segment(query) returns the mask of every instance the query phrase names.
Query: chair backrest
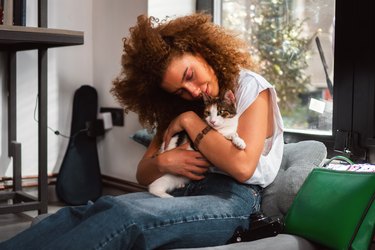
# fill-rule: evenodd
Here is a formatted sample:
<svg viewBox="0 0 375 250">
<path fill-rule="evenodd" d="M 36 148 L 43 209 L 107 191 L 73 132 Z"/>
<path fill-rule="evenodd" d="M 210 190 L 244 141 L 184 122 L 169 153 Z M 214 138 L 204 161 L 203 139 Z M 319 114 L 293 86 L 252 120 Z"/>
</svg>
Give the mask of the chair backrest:
<svg viewBox="0 0 375 250">
<path fill-rule="evenodd" d="M 327 153 L 327 149 L 325 145 L 318 141 L 308 140 L 295 143 L 285 144 L 282 162 L 278 173 L 273 183 L 264 189 L 263 192 L 261 208 L 265 215 L 270 216 L 284 216 L 287 212 L 293 201 L 299 189 L 312 169 L 321 165 L 322 161 L 326 159 Z"/>
</svg>

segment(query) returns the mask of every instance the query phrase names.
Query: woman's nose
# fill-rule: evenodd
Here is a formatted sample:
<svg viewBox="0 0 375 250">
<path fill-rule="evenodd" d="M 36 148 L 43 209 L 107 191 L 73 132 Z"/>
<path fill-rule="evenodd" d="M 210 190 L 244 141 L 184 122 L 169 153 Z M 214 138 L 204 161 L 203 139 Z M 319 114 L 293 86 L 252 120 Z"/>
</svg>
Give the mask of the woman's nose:
<svg viewBox="0 0 375 250">
<path fill-rule="evenodd" d="M 200 96 L 201 92 L 200 88 L 194 83 L 190 82 L 186 82 L 185 84 L 184 82 L 184 88 L 195 98 Z"/>
</svg>

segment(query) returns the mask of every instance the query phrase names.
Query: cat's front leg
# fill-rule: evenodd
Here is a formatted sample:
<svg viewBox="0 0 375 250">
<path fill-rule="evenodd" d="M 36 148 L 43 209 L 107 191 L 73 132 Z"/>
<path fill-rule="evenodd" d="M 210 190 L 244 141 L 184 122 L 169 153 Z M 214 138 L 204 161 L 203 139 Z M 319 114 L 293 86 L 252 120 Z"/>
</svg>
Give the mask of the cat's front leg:
<svg viewBox="0 0 375 250">
<path fill-rule="evenodd" d="M 149 192 L 153 194 L 162 198 L 172 198 L 174 197 L 168 193 L 178 188 L 183 188 L 189 181 L 189 179 L 185 177 L 181 176 L 177 176 L 170 174 L 165 174 L 150 184 L 148 188 Z"/>
<path fill-rule="evenodd" d="M 231 135 L 230 138 L 233 144 L 239 149 L 244 150 L 246 148 L 246 144 L 244 140 L 243 139 L 239 137 L 237 133 L 235 133 Z"/>
</svg>

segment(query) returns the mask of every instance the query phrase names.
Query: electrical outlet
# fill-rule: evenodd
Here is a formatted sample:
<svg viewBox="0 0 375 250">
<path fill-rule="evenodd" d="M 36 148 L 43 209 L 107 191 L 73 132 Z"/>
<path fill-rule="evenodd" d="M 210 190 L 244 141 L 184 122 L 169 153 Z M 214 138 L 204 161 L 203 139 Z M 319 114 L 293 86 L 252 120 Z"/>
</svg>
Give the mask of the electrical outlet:
<svg viewBox="0 0 375 250">
<path fill-rule="evenodd" d="M 113 126 L 124 126 L 124 110 L 120 108 L 111 108 L 104 107 L 100 108 L 100 113 L 110 112 L 111 113 Z"/>
<path fill-rule="evenodd" d="M 86 122 L 87 134 L 90 137 L 95 137 L 104 135 L 104 133 L 105 133 L 103 120 L 98 119 L 94 121 L 88 121 Z"/>
</svg>

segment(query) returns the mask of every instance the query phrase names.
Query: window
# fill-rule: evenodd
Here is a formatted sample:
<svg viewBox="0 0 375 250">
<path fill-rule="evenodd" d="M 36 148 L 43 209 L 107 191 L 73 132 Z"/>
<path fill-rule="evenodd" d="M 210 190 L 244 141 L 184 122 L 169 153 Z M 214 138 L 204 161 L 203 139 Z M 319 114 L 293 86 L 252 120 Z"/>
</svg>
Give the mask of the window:
<svg viewBox="0 0 375 250">
<path fill-rule="evenodd" d="M 301 73 L 311 77 L 307 85 L 307 90 L 290 97 L 290 100 L 296 99 L 299 106 L 289 114 L 283 111 L 286 125 L 289 129 L 285 134 L 285 142 L 291 142 L 309 139 L 319 140 L 326 144 L 328 151 L 328 157 L 336 155 L 340 152 L 356 160 L 365 160 L 375 163 L 375 25 L 375 5 L 373 0 L 351 1 L 315 0 L 197 0 L 198 10 L 207 10 L 214 15 L 215 22 L 236 30 L 253 43 L 255 49 L 263 49 L 252 35 L 268 34 L 260 30 L 261 24 L 268 25 L 271 31 L 288 32 L 278 30 L 286 22 L 288 28 L 296 27 L 302 22 L 301 28 L 296 41 L 303 44 L 304 39 L 310 39 L 318 35 L 327 65 L 327 75 L 332 82 L 333 92 L 326 77 L 316 41 L 312 39 L 309 45 L 301 48 L 309 47 L 311 51 L 307 51 L 306 68 L 301 67 Z M 274 15 L 275 24 L 267 23 L 267 13 Z M 285 48 L 293 49 L 293 42 L 283 44 Z M 257 22 L 255 26 L 248 23 L 251 19 Z M 268 44 L 273 42 L 270 35 L 270 41 L 260 37 Z M 307 120 L 305 124 L 299 121 L 300 118 Z M 288 81 L 288 85 L 301 81 Z M 205 9 L 198 6 L 210 6 Z M 305 114 L 298 109 L 306 110 Z M 225 18 L 232 18 L 228 22 Z M 258 15 L 264 11 L 264 15 Z"/>
<path fill-rule="evenodd" d="M 279 104 L 287 131 L 332 135 L 333 85 L 333 55 L 335 0 L 222 0 L 221 9 L 221 25 L 236 32 L 249 43 L 251 53 L 262 75 L 275 86 L 279 97 Z"/>
</svg>

